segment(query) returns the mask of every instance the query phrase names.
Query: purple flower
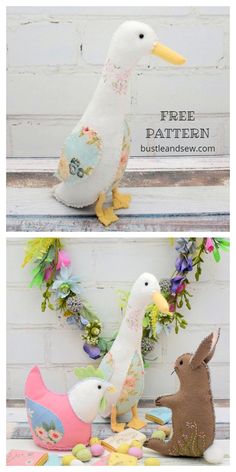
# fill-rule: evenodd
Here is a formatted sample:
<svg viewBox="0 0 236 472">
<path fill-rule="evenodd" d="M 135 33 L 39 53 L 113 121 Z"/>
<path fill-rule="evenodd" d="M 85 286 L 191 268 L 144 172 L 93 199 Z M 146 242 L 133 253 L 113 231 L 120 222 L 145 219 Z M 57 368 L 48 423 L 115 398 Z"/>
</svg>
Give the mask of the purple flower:
<svg viewBox="0 0 236 472">
<path fill-rule="evenodd" d="M 182 273 L 186 271 L 191 271 L 193 267 L 192 264 L 192 258 L 186 256 L 182 254 L 176 259 L 176 261 L 175 266 L 177 271 Z"/>
<path fill-rule="evenodd" d="M 89 323 L 88 320 L 81 315 L 80 316 L 80 320 L 82 325 L 85 326 Z"/>
<path fill-rule="evenodd" d="M 174 277 L 171 280 L 171 293 L 176 293 L 176 292 L 181 285 L 185 279 L 185 277 L 181 275 L 178 275 Z"/>
<path fill-rule="evenodd" d="M 97 359 L 101 357 L 101 355 L 100 348 L 97 346 L 89 345 L 88 343 L 84 343 L 83 347 L 84 351 L 88 354 L 91 359 Z"/>
<path fill-rule="evenodd" d="M 191 240 L 190 240 L 187 238 L 180 238 L 177 240 L 177 244 L 175 248 L 178 252 L 187 254 L 194 253 L 196 249 L 196 245 L 195 241 Z"/>
</svg>

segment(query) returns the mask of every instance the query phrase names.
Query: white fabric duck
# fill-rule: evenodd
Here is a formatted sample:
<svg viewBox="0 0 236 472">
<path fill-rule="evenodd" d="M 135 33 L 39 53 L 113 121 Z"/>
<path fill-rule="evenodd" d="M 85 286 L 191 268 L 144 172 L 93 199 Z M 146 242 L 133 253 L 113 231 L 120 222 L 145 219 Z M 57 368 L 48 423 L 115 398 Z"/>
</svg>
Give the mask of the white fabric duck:
<svg viewBox="0 0 236 472">
<path fill-rule="evenodd" d="M 138 417 L 137 404 L 142 394 L 144 385 L 144 369 L 141 351 L 142 329 L 142 323 L 147 304 L 155 303 L 161 312 L 165 313 L 169 312 L 169 307 L 166 300 L 160 292 L 160 287 L 158 281 L 152 274 L 144 273 L 137 279 L 132 288 L 129 298 L 125 316 L 120 327 L 118 334 L 110 350 L 105 356 L 101 362 L 99 369 L 103 372 L 106 379 L 114 385 L 116 392 L 104 397 L 107 399 L 107 406 L 101 414 L 104 417 L 111 415 L 111 429 L 115 432 L 120 432 L 125 428 L 125 423 L 117 423 L 117 416 L 125 413 L 131 410 L 132 418 L 128 425 L 130 428 L 140 429 L 146 424 Z"/>
<path fill-rule="evenodd" d="M 98 219 L 106 226 L 119 219 L 113 210 L 128 208 L 132 196 L 122 194 L 117 190 L 126 167 L 129 155 L 130 141 L 130 134 L 128 126 L 125 120 L 125 107 L 127 96 L 128 83 L 132 70 L 138 61 L 145 55 L 153 54 L 162 58 L 173 64 L 179 65 L 184 64 L 185 59 L 180 55 L 160 43 L 151 27 L 144 23 L 133 21 L 127 21 L 122 24 L 114 34 L 109 49 L 102 75 L 94 94 L 82 118 L 65 141 L 58 167 L 58 176 L 64 181 L 54 187 L 53 194 L 59 201 L 69 206 L 80 208 L 96 203 L 95 209 Z M 112 207 L 104 208 L 107 193 L 112 190 Z"/>
</svg>

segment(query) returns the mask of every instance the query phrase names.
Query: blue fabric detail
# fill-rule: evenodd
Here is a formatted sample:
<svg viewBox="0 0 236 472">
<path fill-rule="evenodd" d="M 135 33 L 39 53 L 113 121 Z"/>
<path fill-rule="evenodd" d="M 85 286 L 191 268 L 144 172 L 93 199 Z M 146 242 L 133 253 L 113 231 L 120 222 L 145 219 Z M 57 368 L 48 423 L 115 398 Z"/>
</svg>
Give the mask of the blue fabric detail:
<svg viewBox="0 0 236 472">
<path fill-rule="evenodd" d="M 82 128 L 82 129 L 69 135 L 66 140 L 64 145 L 63 152 L 64 157 L 67 159 L 69 166 L 69 176 L 67 180 L 68 183 L 74 183 L 87 178 L 91 175 L 98 164 L 101 157 L 101 140 L 95 131 L 88 128 Z"/>
<path fill-rule="evenodd" d="M 62 438 L 64 434 L 64 429 L 63 425 L 61 421 L 56 414 L 47 408 L 38 403 L 26 398 L 26 405 L 28 416 L 29 421 L 30 421 L 35 434 L 37 435 L 42 442 L 50 442 L 55 443 L 59 442 Z M 39 431 L 40 428 L 43 431 Z"/>
</svg>

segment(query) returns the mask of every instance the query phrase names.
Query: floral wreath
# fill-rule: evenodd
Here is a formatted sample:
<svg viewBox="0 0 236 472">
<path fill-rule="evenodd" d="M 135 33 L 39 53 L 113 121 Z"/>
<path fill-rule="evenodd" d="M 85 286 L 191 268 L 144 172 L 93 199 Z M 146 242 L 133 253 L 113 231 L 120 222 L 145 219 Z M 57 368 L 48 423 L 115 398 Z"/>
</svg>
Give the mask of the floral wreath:
<svg viewBox="0 0 236 472">
<path fill-rule="evenodd" d="M 41 308 L 43 313 L 48 308 L 52 310 L 59 310 L 63 315 L 68 323 L 77 325 L 82 332 L 84 343 L 83 348 L 90 358 L 97 359 L 103 356 L 109 351 L 117 333 L 110 338 L 102 337 L 102 323 L 87 301 L 82 297 L 79 277 L 72 275 L 71 260 L 59 238 L 36 238 L 28 241 L 23 266 L 31 262 L 35 265 L 32 271 L 33 278 L 29 287 L 35 286 L 43 290 Z M 176 240 L 175 249 L 177 253 L 175 264 L 175 269 L 171 277 L 160 279 L 161 292 L 169 303 L 170 314 L 161 313 L 155 305 L 151 304 L 147 307 L 143 321 L 142 353 L 146 366 L 148 365 L 146 355 L 153 350 L 162 332 L 168 334 L 174 325 L 176 335 L 180 329 L 187 328 L 187 322 L 180 310 L 185 305 L 190 311 L 191 307 L 190 300 L 191 294 L 187 289 L 191 282 L 188 277 L 190 272 L 195 272 L 195 280 L 199 281 L 205 256 L 211 253 L 217 263 L 221 260 L 220 250 L 229 251 L 230 241 L 222 238 L 196 238 L 181 238 Z M 120 291 L 120 307 L 123 314 L 125 310 L 129 295 L 127 291 Z M 50 301 L 53 295 L 56 302 L 56 306 Z M 173 238 L 170 243 L 174 244 Z"/>
</svg>

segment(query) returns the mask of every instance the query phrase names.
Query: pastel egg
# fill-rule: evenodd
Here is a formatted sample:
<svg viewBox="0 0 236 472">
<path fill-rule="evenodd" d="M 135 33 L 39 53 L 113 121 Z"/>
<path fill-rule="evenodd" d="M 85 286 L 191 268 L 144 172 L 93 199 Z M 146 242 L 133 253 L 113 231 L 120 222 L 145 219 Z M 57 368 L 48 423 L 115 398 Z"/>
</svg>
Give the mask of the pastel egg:
<svg viewBox="0 0 236 472">
<path fill-rule="evenodd" d="M 84 444 L 80 444 L 80 443 L 76 445 L 75 445 L 72 450 L 72 454 L 75 456 L 76 456 L 78 451 L 85 449 L 86 449 L 85 445 Z"/>
<path fill-rule="evenodd" d="M 133 456 L 137 458 L 137 459 L 141 459 L 143 456 L 143 452 L 141 448 L 135 447 L 131 447 L 130 449 L 129 447 L 128 454 Z"/>
<path fill-rule="evenodd" d="M 141 441 L 136 440 L 132 440 L 131 445 L 133 447 L 143 448 L 142 447 L 143 445 Z"/>
<path fill-rule="evenodd" d="M 158 425 L 157 429 L 160 430 L 164 431 L 167 438 L 168 437 L 169 437 L 172 431 L 172 428 L 165 425 Z"/>
<path fill-rule="evenodd" d="M 89 443 L 91 447 L 93 444 L 101 444 L 101 440 L 97 437 L 91 437 Z"/>
<path fill-rule="evenodd" d="M 127 454 L 130 447 L 131 446 L 127 443 L 121 443 L 117 449 L 117 451 L 115 452 L 123 454 Z"/>
<path fill-rule="evenodd" d="M 85 448 L 80 450 L 79 450 L 76 455 L 77 459 L 78 459 L 83 462 L 86 462 L 91 460 L 92 456 L 90 451 L 88 451 L 90 450 Z"/>
<path fill-rule="evenodd" d="M 91 446 L 90 451 L 92 455 L 92 456 L 97 457 L 101 456 L 104 452 L 104 447 L 100 444 L 99 444 L 96 443 Z"/>
<path fill-rule="evenodd" d="M 145 458 L 144 465 L 147 466 L 160 466 L 160 460 L 156 458 L 150 457 L 146 459 Z"/>
<path fill-rule="evenodd" d="M 70 465 L 73 460 L 75 460 L 75 459 L 74 455 L 66 455 L 62 457 L 61 460 L 61 464 L 64 466 L 66 466 Z"/>
<path fill-rule="evenodd" d="M 151 438 L 155 439 L 159 439 L 163 441 L 165 440 L 166 436 L 164 431 L 160 430 L 157 430 L 153 431 L 153 432 L 151 436 Z"/>
</svg>

